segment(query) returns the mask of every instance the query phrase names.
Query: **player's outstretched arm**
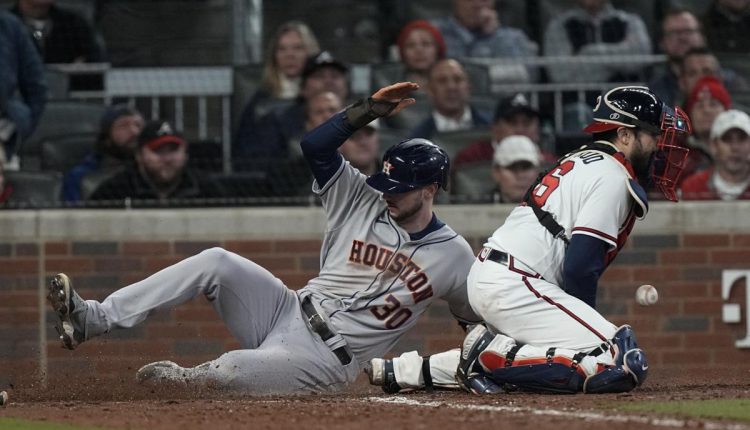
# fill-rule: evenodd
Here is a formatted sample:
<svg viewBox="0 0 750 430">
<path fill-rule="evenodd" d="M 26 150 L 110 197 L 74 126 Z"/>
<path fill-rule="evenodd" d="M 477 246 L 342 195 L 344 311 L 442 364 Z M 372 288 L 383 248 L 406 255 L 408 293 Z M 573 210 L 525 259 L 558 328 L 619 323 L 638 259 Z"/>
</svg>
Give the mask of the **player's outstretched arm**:
<svg viewBox="0 0 750 430">
<path fill-rule="evenodd" d="M 419 88 L 418 84 L 411 82 L 400 82 L 382 88 L 378 90 L 369 98 L 360 100 L 346 108 L 345 112 L 348 124 L 357 129 L 362 127 L 374 120 L 381 117 L 393 116 L 405 108 L 415 103 L 417 101 L 410 95 Z"/>
<path fill-rule="evenodd" d="M 401 82 L 381 88 L 370 97 L 360 100 L 349 106 L 342 112 L 335 115 L 315 129 L 305 134 L 301 142 L 301 149 L 319 185 L 325 184 L 335 173 L 343 162 L 343 158 L 337 150 L 355 131 L 377 118 L 394 115 L 415 102 L 414 98 L 408 97 L 419 88 L 418 84 L 410 82 Z"/>
</svg>

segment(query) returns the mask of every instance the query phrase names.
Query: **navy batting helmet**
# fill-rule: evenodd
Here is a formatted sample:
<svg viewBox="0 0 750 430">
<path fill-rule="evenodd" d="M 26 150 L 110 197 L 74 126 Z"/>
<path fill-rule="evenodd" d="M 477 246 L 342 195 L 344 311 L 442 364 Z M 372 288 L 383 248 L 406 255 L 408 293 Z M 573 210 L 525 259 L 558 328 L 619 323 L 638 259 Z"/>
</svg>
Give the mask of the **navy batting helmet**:
<svg viewBox="0 0 750 430">
<path fill-rule="evenodd" d="M 380 192 L 391 194 L 405 193 L 434 183 L 446 190 L 450 164 L 449 157 L 443 149 L 428 140 L 420 138 L 415 138 L 398 143 L 387 150 L 383 157 L 383 170 L 367 178 L 367 184 Z"/>
</svg>

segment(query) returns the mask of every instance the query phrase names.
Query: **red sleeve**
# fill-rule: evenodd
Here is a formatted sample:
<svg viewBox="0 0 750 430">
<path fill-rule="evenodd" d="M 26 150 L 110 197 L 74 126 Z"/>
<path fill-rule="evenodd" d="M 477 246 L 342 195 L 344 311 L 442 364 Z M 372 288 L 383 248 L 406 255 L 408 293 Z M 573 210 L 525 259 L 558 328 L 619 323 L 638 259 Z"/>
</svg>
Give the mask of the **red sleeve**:
<svg viewBox="0 0 750 430">
<path fill-rule="evenodd" d="M 719 198 L 714 191 L 709 186 L 709 182 L 714 169 L 708 169 L 692 174 L 682 181 L 681 187 L 683 200 L 714 200 Z"/>
</svg>

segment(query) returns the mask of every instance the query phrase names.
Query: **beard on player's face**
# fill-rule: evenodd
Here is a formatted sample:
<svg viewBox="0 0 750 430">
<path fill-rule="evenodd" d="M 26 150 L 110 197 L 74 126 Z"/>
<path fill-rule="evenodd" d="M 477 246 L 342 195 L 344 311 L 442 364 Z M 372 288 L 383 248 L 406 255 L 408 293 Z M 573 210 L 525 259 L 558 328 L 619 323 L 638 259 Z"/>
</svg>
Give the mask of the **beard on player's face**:
<svg viewBox="0 0 750 430">
<path fill-rule="evenodd" d="M 637 179 L 644 186 L 650 185 L 651 177 L 651 168 L 655 151 L 648 147 L 656 145 L 647 145 L 642 142 L 642 133 L 637 133 L 634 147 L 630 155 L 630 162 Z M 645 137 L 647 139 L 654 137 Z"/>
<path fill-rule="evenodd" d="M 386 202 L 389 214 L 394 221 L 398 222 L 402 222 L 411 218 L 421 210 L 424 204 L 423 189 L 417 189 L 406 193 L 396 194 L 384 194 L 383 197 Z"/>
</svg>

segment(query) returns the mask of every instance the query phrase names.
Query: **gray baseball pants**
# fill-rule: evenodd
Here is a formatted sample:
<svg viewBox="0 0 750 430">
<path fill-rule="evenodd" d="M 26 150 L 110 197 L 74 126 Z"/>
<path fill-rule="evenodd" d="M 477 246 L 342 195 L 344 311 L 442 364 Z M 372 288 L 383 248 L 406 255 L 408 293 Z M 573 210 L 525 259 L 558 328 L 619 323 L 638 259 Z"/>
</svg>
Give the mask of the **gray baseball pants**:
<svg viewBox="0 0 750 430">
<path fill-rule="evenodd" d="M 344 366 L 331 350 L 345 343 L 339 335 L 325 343 L 309 326 L 306 315 L 302 311 L 298 295 L 265 269 L 249 260 L 220 248 L 211 248 L 164 269 L 141 281 L 118 290 L 101 302 L 88 300 L 85 329 L 87 339 L 114 329 L 130 328 L 145 320 L 152 312 L 171 309 L 202 294 L 206 296 L 231 333 L 239 342 L 242 349 L 228 352 L 214 360 L 187 370 L 188 377 L 196 383 L 251 394 L 265 394 L 331 391 L 340 390 L 355 380 L 359 372 L 356 358 Z"/>
</svg>

